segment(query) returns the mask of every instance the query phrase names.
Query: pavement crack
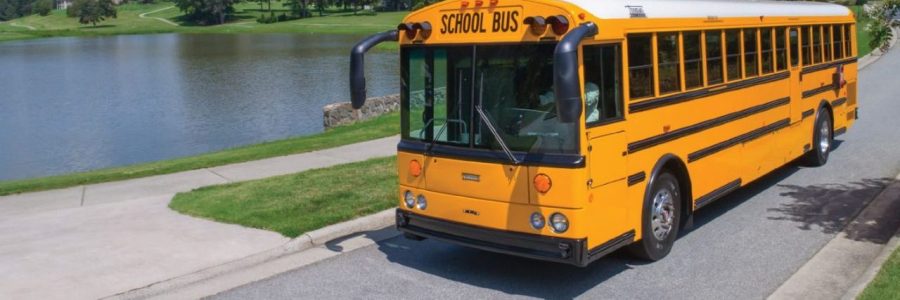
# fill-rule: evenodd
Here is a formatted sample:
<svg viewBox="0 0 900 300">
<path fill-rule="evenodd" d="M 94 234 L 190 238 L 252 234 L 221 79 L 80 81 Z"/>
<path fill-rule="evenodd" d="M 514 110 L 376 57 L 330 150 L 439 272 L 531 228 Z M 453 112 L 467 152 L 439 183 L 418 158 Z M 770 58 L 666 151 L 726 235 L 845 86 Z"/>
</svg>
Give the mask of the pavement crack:
<svg viewBox="0 0 900 300">
<path fill-rule="evenodd" d="M 86 185 L 82 185 L 81 197 L 80 202 L 80 206 L 84 207 L 84 203 L 86 191 Z"/>
<path fill-rule="evenodd" d="M 221 178 L 227 182 L 229 183 L 233 182 L 232 180 L 216 172 L 209 168 L 206 168 L 204 169 L 211 173 Z"/>
</svg>

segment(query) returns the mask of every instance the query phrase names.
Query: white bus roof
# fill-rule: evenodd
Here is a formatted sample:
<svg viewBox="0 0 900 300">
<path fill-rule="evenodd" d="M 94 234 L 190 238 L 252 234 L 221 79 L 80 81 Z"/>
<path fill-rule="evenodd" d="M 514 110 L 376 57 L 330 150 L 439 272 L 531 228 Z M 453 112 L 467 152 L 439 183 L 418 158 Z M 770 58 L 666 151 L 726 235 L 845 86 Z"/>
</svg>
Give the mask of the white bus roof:
<svg viewBox="0 0 900 300">
<path fill-rule="evenodd" d="M 712 16 L 721 17 L 756 17 L 763 16 L 782 17 L 795 16 L 800 17 L 811 16 L 847 16 L 849 12 L 848 8 L 840 5 L 818 2 L 747 0 L 732 1 L 726 0 L 564 0 L 582 8 L 600 18 L 614 19 L 631 18 L 643 12 L 646 18 L 706 18 Z"/>
</svg>

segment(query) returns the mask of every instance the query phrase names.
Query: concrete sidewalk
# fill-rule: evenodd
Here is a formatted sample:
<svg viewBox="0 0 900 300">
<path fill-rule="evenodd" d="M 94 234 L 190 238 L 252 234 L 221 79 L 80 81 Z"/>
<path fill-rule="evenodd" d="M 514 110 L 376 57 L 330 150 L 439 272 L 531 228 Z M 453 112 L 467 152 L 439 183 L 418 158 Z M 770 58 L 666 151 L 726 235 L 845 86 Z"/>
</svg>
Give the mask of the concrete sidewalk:
<svg viewBox="0 0 900 300">
<path fill-rule="evenodd" d="M 6 274 L 0 288 L 0 298 L 20 299 L 47 298 L 85 299 L 109 296 L 197 270 L 214 266 L 280 246 L 289 240 L 276 233 L 182 216 L 166 207 L 174 194 L 210 185 L 258 179 L 369 159 L 394 155 L 399 137 L 395 136 L 330 149 L 192 171 L 49 191 L 0 197 L 0 274 Z"/>
</svg>

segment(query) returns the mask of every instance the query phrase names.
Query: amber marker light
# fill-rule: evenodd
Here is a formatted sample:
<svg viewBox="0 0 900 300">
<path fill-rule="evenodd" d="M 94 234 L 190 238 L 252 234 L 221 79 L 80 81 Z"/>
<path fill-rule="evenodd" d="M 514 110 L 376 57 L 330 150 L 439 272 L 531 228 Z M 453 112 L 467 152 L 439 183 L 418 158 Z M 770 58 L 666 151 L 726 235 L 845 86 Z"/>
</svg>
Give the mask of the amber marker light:
<svg viewBox="0 0 900 300">
<path fill-rule="evenodd" d="M 421 175 L 422 168 L 420 163 L 416 160 L 413 160 L 409 162 L 408 167 L 408 173 L 414 177 L 417 177 Z"/>
<path fill-rule="evenodd" d="M 551 188 L 552 187 L 552 183 L 551 179 L 548 175 L 544 174 L 539 174 L 535 176 L 533 181 L 536 191 L 543 194 L 548 192 Z"/>
</svg>

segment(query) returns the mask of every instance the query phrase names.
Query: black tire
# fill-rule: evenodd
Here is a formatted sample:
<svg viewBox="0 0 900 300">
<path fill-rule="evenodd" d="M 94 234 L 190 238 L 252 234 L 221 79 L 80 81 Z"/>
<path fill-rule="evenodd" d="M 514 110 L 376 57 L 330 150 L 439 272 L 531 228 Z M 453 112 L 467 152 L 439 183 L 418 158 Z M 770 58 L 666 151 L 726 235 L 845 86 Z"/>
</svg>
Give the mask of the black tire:
<svg viewBox="0 0 900 300">
<path fill-rule="evenodd" d="M 656 261 L 665 257 L 671 250 L 678 234 L 682 213 L 681 193 L 677 178 L 669 172 L 663 172 L 653 179 L 648 187 L 649 191 L 645 197 L 642 213 L 641 230 L 641 240 L 629 246 L 631 254 L 641 259 L 652 261 Z M 669 193 L 672 206 L 655 213 L 654 203 L 657 197 L 665 197 L 664 193 Z M 654 218 L 664 221 L 654 229 Z M 662 230 L 667 223 L 669 229 L 662 235 Z M 661 199 L 660 204 L 665 204 L 667 201 Z M 667 211 L 663 215 L 662 211 Z M 655 234 L 655 229 L 659 231 Z"/>
<path fill-rule="evenodd" d="M 829 154 L 833 147 L 833 129 L 830 112 L 825 108 L 821 108 L 817 114 L 813 133 L 812 146 L 810 151 L 806 153 L 804 159 L 805 165 L 813 167 L 821 166 L 826 164 L 829 156 Z M 824 140 L 822 135 L 826 135 Z"/>
</svg>

